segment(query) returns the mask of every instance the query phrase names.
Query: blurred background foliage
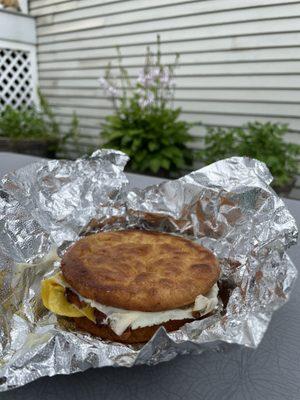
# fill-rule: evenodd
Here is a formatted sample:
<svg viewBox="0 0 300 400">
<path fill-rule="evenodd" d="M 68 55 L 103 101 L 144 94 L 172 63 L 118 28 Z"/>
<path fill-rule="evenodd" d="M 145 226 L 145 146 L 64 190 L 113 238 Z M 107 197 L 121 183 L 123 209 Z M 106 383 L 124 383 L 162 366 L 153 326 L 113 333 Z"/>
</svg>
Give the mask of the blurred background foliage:
<svg viewBox="0 0 300 400">
<path fill-rule="evenodd" d="M 121 150 L 130 155 L 129 170 L 137 173 L 152 174 L 168 178 L 176 178 L 191 170 L 231 156 L 246 156 L 260 160 L 266 163 L 274 177 L 273 185 L 278 191 L 290 189 L 299 171 L 298 160 L 300 149 L 299 145 L 288 143 L 286 139 L 289 125 L 255 122 L 249 123 L 244 126 L 232 128 L 201 126 L 205 131 L 204 137 L 196 134 L 201 122 L 192 124 L 182 119 L 180 108 L 174 106 L 176 84 L 175 71 L 178 66 L 179 55 L 175 55 L 173 63 L 167 65 L 162 62 L 160 37 L 158 35 L 155 53 L 147 47 L 144 64 L 136 80 L 129 79 L 128 71 L 123 66 L 122 54 L 117 47 L 118 76 L 113 75 L 110 63 L 98 82 L 113 105 L 113 113 L 106 117 L 99 134 L 99 146 Z M 78 115 L 74 113 L 68 131 L 62 129 L 45 97 L 39 92 L 39 106 L 16 109 L 7 105 L 0 113 L 0 150 L 15 151 L 49 157 L 60 157 L 73 158 L 96 150 L 95 145 L 88 149 L 80 144 L 80 134 Z M 192 143 L 201 140 L 201 148 L 196 150 Z M 71 155 L 68 151 L 68 146 L 71 142 L 74 151 Z M 195 134 L 190 134 L 193 126 Z"/>
<path fill-rule="evenodd" d="M 74 112 L 70 127 L 66 133 L 62 131 L 51 108 L 46 99 L 39 90 L 39 107 L 33 105 L 30 107 L 23 107 L 16 109 L 9 105 L 4 108 L 0 113 L 0 149 L 47 157 L 56 157 L 59 153 L 63 153 L 67 143 L 72 141 L 79 155 L 81 153 L 78 139 L 80 134 L 77 115 Z"/>
<path fill-rule="evenodd" d="M 227 158 L 233 156 L 247 156 L 265 162 L 274 177 L 273 186 L 279 189 L 292 183 L 294 177 L 298 172 L 298 157 L 300 153 L 300 146 L 295 144 L 288 143 L 283 140 L 288 130 L 288 125 L 276 124 L 269 122 L 265 123 L 255 122 L 239 128 L 230 128 L 212 127 L 208 128 L 204 140 L 204 147 L 197 154 L 197 158 L 206 165 L 223 158 Z"/>
</svg>

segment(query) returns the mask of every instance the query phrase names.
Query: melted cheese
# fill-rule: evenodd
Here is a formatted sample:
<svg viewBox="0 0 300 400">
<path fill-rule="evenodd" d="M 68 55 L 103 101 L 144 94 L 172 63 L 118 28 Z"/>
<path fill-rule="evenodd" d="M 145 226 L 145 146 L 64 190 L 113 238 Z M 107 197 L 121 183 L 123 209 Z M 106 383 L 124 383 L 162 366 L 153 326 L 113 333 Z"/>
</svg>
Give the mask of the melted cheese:
<svg viewBox="0 0 300 400">
<path fill-rule="evenodd" d="M 94 316 L 92 308 L 96 308 L 107 316 L 106 320 L 102 323 L 107 323 L 116 334 L 120 335 L 128 328 L 134 329 L 161 324 L 170 320 L 194 319 L 193 312 L 195 311 L 199 312 L 201 316 L 207 314 L 216 308 L 218 301 L 218 287 L 216 283 L 206 296 L 198 295 L 193 306 L 179 309 L 175 309 L 157 312 L 144 312 L 121 309 L 104 305 L 79 295 L 75 290 L 71 288 L 63 278 L 62 273 L 58 274 L 42 282 L 42 299 L 46 308 L 59 315 L 63 315 L 71 317 L 80 317 L 85 316 L 95 322 Z M 65 297 L 64 292 L 67 287 L 72 289 L 87 306 L 81 309 L 68 302 Z"/>
</svg>

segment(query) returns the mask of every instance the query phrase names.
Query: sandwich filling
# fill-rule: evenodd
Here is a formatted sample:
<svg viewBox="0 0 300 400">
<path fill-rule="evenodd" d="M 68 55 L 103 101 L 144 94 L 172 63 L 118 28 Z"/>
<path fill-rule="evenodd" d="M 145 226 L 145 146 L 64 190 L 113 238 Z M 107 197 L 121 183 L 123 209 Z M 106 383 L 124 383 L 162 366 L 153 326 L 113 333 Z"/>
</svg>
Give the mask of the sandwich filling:
<svg viewBox="0 0 300 400">
<path fill-rule="evenodd" d="M 206 295 L 200 295 L 196 297 L 194 304 L 186 307 L 156 312 L 147 312 L 127 310 L 104 305 L 82 296 L 71 287 L 65 280 L 61 272 L 49 278 L 42 281 L 41 293 L 43 302 L 46 308 L 58 315 L 76 318 L 77 317 L 86 317 L 95 323 L 97 323 L 95 316 L 94 308 L 105 316 L 100 324 L 107 324 L 117 335 L 121 335 L 129 328 L 133 330 L 139 328 L 149 326 L 158 325 L 171 320 L 196 319 L 209 313 L 215 309 L 218 303 L 218 287 L 215 283 Z M 75 304 L 68 301 L 66 294 L 68 289 L 76 294 L 83 306 L 79 307 Z"/>
</svg>

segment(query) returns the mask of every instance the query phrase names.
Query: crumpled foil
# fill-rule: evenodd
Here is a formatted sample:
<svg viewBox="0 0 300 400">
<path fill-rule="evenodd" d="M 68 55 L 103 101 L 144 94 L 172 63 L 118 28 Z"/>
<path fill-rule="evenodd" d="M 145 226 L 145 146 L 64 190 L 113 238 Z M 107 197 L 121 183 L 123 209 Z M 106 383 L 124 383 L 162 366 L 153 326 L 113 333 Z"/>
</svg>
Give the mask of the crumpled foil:
<svg viewBox="0 0 300 400">
<path fill-rule="evenodd" d="M 128 158 L 125 154 L 112 150 L 99 150 L 90 157 L 74 161 L 56 160 L 38 162 L 8 174 L 3 178 L 0 190 L 0 391 L 23 385 L 40 377 L 72 373 L 92 367 L 115 366 L 131 366 L 139 364 L 153 364 L 171 359 L 179 354 L 200 353 L 209 348 L 218 348 L 225 342 L 255 347 L 259 344 L 275 309 L 287 301 L 297 271 L 284 250 L 297 241 L 297 228 L 294 220 L 282 201 L 269 186 L 272 178 L 265 164 L 248 158 L 235 157 L 220 161 L 178 179 L 140 190 L 127 191 L 126 186 L 128 182 L 123 170 Z M 56 266 L 42 261 L 55 248 L 61 253 L 80 236 L 93 231 L 130 228 L 137 227 L 183 235 L 211 249 L 220 260 L 222 271 L 220 283 L 229 288 L 227 307 L 221 307 L 211 316 L 185 325 L 176 332 L 168 333 L 161 327 L 147 344 L 135 346 L 106 342 L 75 330 L 43 307 L 40 296 L 40 279 L 52 274 Z"/>
</svg>

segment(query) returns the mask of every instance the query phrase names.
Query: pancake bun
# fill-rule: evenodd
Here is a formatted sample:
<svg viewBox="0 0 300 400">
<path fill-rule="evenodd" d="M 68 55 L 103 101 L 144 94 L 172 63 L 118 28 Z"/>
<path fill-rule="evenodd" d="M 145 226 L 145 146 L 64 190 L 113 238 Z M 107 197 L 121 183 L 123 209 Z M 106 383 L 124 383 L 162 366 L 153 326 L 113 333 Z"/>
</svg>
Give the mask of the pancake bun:
<svg viewBox="0 0 300 400">
<path fill-rule="evenodd" d="M 218 279 L 220 272 L 218 261 L 211 251 L 187 239 L 169 234 L 149 231 L 135 230 L 123 230 L 119 231 L 97 233 L 83 238 L 70 247 L 63 257 L 61 267 L 64 278 L 73 289 L 82 296 L 107 306 L 138 311 L 153 312 L 181 308 L 194 303 L 196 297 L 201 294 L 206 295 Z M 81 326 L 87 322 L 78 321 Z"/>
</svg>

